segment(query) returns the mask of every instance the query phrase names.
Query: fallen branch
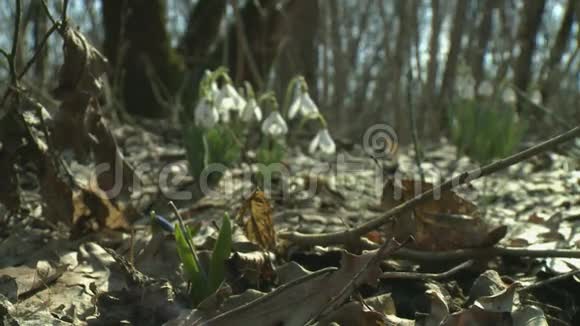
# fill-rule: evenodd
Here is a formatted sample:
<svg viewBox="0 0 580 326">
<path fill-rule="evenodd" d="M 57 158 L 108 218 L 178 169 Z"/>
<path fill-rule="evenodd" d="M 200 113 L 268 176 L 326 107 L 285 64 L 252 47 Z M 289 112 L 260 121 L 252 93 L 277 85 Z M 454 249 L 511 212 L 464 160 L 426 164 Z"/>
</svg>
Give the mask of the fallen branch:
<svg viewBox="0 0 580 326">
<path fill-rule="evenodd" d="M 432 280 L 440 280 L 448 278 L 474 265 L 474 260 L 469 260 L 446 271 L 439 273 L 427 273 L 405 272 L 385 272 L 381 275 L 381 279 L 397 279 L 420 280 L 425 280 L 423 281 Z"/>
<path fill-rule="evenodd" d="M 519 248 L 513 248 L 498 246 L 483 248 L 473 248 L 444 251 L 424 251 L 402 248 L 392 255 L 395 257 L 417 261 L 434 262 L 459 260 L 500 256 L 520 257 L 539 258 L 580 258 L 580 250 L 550 249 L 543 250 Z"/>
<path fill-rule="evenodd" d="M 570 130 L 553 138 L 520 152 L 489 164 L 484 167 L 465 172 L 455 177 L 449 179 L 430 190 L 426 191 L 415 197 L 391 209 L 382 216 L 370 221 L 350 230 L 335 233 L 315 234 L 304 234 L 296 232 L 280 233 L 278 237 L 300 245 L 309 246 L 319 245 L 323 246 L 343 244 L 355 245 L 360 243 L 360 237 L 390 221 L 396 216 L 409 210 L 437 194 L 454 188 L 461 185 L 504 169 L 515 164 L 530 158 L 538 154 L 555 147 L 580 135 L 580 125 Z M 580 257 L 580 251 L 578 251 L 578 257 Z"/>
</svg>

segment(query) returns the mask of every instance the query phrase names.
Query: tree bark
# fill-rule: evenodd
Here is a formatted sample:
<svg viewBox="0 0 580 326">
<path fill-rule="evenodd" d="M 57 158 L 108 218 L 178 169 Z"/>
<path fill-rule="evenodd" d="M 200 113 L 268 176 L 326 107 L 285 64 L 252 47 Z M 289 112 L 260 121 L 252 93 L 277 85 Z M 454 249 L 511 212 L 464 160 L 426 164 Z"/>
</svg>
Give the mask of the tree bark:
<svg viewBox="0 0 580 326">
<path fill-rule="evenodd" d="M 439 103 L 439 110 L 443 109 L 443 107 L 452 95 L 454 87 L 460 52 L 462 48 L 462 40 L 465 24 L 465 19 L 468 7 L 468 1 L 462 0 L 458 0 L 456 4 L 455 12 L 453 20 L 453 25 L 450 36 L 450 48 L 447 56 L 447 60 L 441 85 Z"/>
<path fill-rule="evenodd" d="M 525 92 L 529 84 L 531 77 L 531 67 L 533 55 L 536 47 L 536 37 L 540 26 L 545 5 L 546 0 L 535 0 L 533 1 L 523 1 L 524 4 L 521 23 L 518 29 L 517 38 L 519 49 L 519 54 L 514 63 L 514 83 L 516 87 Z M 522 111 L 522 106 L 518 100 L 518 105 L 517 107 L 518 113 Z"/>
<path fill-rule="evenodd" d="M 472 71 L 475 82 L 475 89 L 477 89 L 482 80 L 485 79 L 484 60 L 493 27 L 492 24 L 492 14 L 497 5 L 497 0 L 488 0 L 484 2 L 483 12 L 481 15 L 481 19 L 477 28 L 477 36 L 472 53 L 472 58 L 471 63 Z"/>
<path fill-rule="evenodd" d="M 117 67 L 114 78 L 116 81 L 121 76 L 120 85 L 115 85 L 121 88 L 123 103 L 128 113 L 154 118 L 164 117 L 169 114 L 169 107 L 165 106 L 163 102 L 168 99 L 159 99 L 155 93 L 153 84 L 166 89 L 171 93 L 178 87 L 182 73 L 182 63 L 180 58 L 171 47 L 169 38 L 166 28 L 166 13 L 165 0 L 150 0 L 146 1 L 132 0 L 102 0 L 105 32 L 104 50 L 113 67 Z"/>
<path fill-rule="evenodd" d="M 219 28 L 226 10 L 227 0 L 200 0 L 193 8 L 190 12 L 186 31 L 180 42 L 179 51 L 183 56 L 188 67 L 193 67 L 206 66 L 209 62 L 207 56 L 211 51 L 213 44 L 218 39 Z"/>
<path fill-rule="evenodd" d="M 544 70 L 541 76 L 545 75 L 545 79 L 542 81 L 541 90 L 542 98 L 544 102 L 547 102 L 550 97 L 557 86 L 557 75 L 558 77 L 557 67 L 561 60 L 569 41 L 574 20 L 574 12 L 577 5 L 577 0 L 569 0 L 565 12 L 564 16 L 553 46 L 550 51 L 550 54 L 543 70 Z"/>
<path fill-rule="evenodd" d="M 318 100 L 316 83 L 317 55 L 317 44 L 319 25 L 319 19 L 320 13 L 318 1 L 294 1 L 291 5 L 287 7 L 283 27 L 286 32 L 287 38 L 282 45 L 279 56 L 277 86 L 278 92 L 282 97 L 290 80 L 295 76 L 299 74 L 304 76 L 310 88 L 310 92 L 314 99 Z"/>
</svg>

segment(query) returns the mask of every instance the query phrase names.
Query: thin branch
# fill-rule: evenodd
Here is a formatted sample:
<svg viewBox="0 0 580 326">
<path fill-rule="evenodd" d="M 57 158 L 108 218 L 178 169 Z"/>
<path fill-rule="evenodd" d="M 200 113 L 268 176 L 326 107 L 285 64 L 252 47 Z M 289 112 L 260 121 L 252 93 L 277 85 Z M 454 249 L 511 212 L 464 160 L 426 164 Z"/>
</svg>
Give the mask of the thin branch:
<svg viewBox="0 0 580 326">
<path fill-rule="evenodd" d="M 367 233 L 380 227 L 388 222 L 393 220 L 394 216 L 398 216 L 433 197 L 437 193 L 441 193 L 452 189 L 458 186 L 499 171 L 532 157 L 547 150 L 551 149 L 580 135 L 580 125 L 566 132 L 544 142 L 508 157 L 491 163 L 480 169 L 478 168 L 471 171 L 464 172 L 457 176 L 449 179 L 430 190 L 426 191 L 415 197 L 393 208 L 384 214 L 384 215 L 350 230 L 335 233 L 315 234 L 303 234 L 296 232 L 279 234 L 279 237 L 301 245 L 321 245 L 356 244 L 360 243 L 360 237 Z M 576 251 L 579 258 L 580 256 L 580 251 Z"/>
<path fill-rule="evenodd" d="M 580 269 L 576 269 L 569 272 L 562 274 L 537 282 L 534 283 L 525 287 L 521 288 L 518 292 L 527 291 L 533 290 L 546 285 L 563 280 L 576 275 L 580 274 Z"/>
<path fill-rule="evenodd" d="M 0 54 L 1 54 L 5 57 L 8 62 L 9 66 L 11 61 L 10 55 L 11 54 L 9 54 L 4 50 L 0 48 Z"/>
<path fill-rule="evenodd" d="M 21 4 L 20 0 L 15 0 L 16 7 L 15 18 L 15 24 L 13 34 L 13 38 L 12 47 L 10 55 L 9 65 L 11 80 L 12 85 L 17 85 L 18 81 L 15 64 L 15 60 L 17 56 L 18 47 L 19 39 L 20 26 L 21 10 Z"/>
<path fill-rule="evenodd" d="M 580 250 L 552 249 L 541 250 L 521 248 L 513 248 L 497 246 L 492 246 L 494 247 L 461 249 L 445 251 L 425 251 L 402 248 L 393 255 L 395 258 L 426 262 L 439 262 L 470 259 L 501 256 L 518 257 L 541 258 L 580 258 Z"/>
<path fill-rule="evenodd" d="M 58 23 L 51 14 L 47 4 L 46 4 L 45 0 L 42 0 L 41 3 L 44 10 L 46 14 L 50 21 L 51 21 L 52 25 L 58 25 Z"/>
<path fill-rule="evenodd" d="M 58 26 L 57 23 L 56 25 L 52 25 L 52 26 L 42 39 L 40 44 L 33 56 L 27 63 L 22 71 L 18 74 L 18 79 L 21 79 L 27 72 L 32 66 L 42 51 L 48 39 L 52 34 L 53 32 L 57 30 Z"/>
<path fill-rule="evenodd" d="M 380 279 L 399 279 L 422 280 L 426 281 L 429 280 L 440 280 L 449 278 L 453 276 L 459 272 L 469 268 L 474 265 L 474 260 L 469 260 L 448 270 L 440 273 L 426 273 L 404 272 L 385 272 L 381 275 Z"/>
</svg>

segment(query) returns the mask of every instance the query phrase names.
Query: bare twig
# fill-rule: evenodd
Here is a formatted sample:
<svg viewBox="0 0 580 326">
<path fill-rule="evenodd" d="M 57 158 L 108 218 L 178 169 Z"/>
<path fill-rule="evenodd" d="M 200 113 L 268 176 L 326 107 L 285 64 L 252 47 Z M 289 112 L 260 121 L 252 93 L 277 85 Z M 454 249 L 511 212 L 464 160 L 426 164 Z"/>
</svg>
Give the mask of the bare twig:
<svg viewBox="0 0 580 326">
<path fill-rule="evenodd" d="M 580 274 L 580 269 L 576 269 L 569 272 L 552 277 L 532 284 L 519 289 L 519 292 L 528 291 L 536 289 L 540 287 L 545 286 L 552 283 Z"/>
<path fill-rule="evenodd" d="M 559 115 L 554 113 L 553 111 L 546 107 L 533 101 L 533 100 L 528 97 L 526 93 L 517 87 L 513 86 L 514 91 L 516 92 L 518 97 L 525 100 L 528 104 L 540 111 L 548 115 L 554 119 L 557 123 L 566 128 L 571 128 L 571 124 L 569 123 Z"/>
<path fill-rule="evenodd" d="M 52 34 L 53 32 L 57 30 L 59 26 L 58 24 L 54 24 L 44 36 L 32 58 L 28 61 L 24 68 L 20 73 L 17 78 L 20 79 L 26 74 L 38 57 L 42 51 L 48 39 Z"/>
<path fill-rule="evenodd" d="M 15 62 L 17 55 L 18 48 L 20 27 L 21 9 L 21 4 L 20 0 L 15 0 L 16 7 L 15 18 L 15 24 L 13 34 L 13 38 L 12 47 L 10 55 L 9 65 L 11 80 L 11 84 L 15 86 L 18 84 L 18 75 L 16 71 Z"/>
<path fill-rule="evenodd" d="M 393 255 L 397 258 L 406 259 L 415 261 L 434 262 L 448 261 L 490 257 L 501 256 L 521 257 L 540 258 L 554 257 L 563 258 L 580 258 L 580 250 L 551 249 L 541 250 L 518 248 L 513 248 L 497 246 L 482 248 L 473 248 L 443 251 L 423 251 L 403 248 Z"/>
<path fill-rule="evenodd" d="M 469 260 L 446 271 L 439 273 L 426 273 L 404 272 L 384 272 L 381 277 L 381 279 L 401 279 L 424 280 L 440 280 L 448 278 L 474 265 L 474 260 Z"/>
<path fill-rule="evenodd" d="M 370 221 L 350 230 L 335 233 L 315 234 L 303 234 L 296 232 L 279 234 L 279 237 L 301 245 L 326 245 L 349 244 L 356 244 L 360 243 L 360 237 L 369 232 L 376 229 L 390 221 L 396 216 L 398 216 L 430 198 L 433 198 L 434 194 L 444 192 L 487 175 L 497 172 L 545 151 L 553 148 L 580 135 L 580 125 L 570 130 L 553 138 L 520 152 L 503 159 L 493 162 L 480 169 L 475 169 L 471 171 L 467 171 L 447 180 L 441 184 L 391 209 L 382 216 Z M 580 251 L 576 251 L 578 257 L 580 257 Z"/>
<path fill-rule="evenodd" d="M 53 25 L 58 25 L 58 23 L 51 14 L 47 4 L 45 0 L 42 0 L 41 3 L 44 10 L 47 16 Z"/>
</svg>

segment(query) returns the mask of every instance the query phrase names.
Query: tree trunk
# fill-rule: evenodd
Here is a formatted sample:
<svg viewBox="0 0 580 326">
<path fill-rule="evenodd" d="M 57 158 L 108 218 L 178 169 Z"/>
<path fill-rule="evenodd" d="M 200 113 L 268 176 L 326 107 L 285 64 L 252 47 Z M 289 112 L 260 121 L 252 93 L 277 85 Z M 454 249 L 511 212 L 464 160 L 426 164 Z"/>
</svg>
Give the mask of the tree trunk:
<svg viewBox="0 0 580 326">
<path fill-rule="evenodd" d="M 558 75 L 557 68 L 567 47 L 571 32 L 574 19 L 574 11 L 577 4 L 577 0 L 569 0 L 562 22 L 549 56 L 542 73 L 541 76 L 546 75 L 542 82 L 541 89 L 542 98 L 545 104 L 553 92 L 557 87 L 557 77 Z"/>
<path fill-rule="evenodd" d="M 317 46 L 317 41 L 319 26 L 319 6 L 318 1 L 295 1 L 287 7 L 283 28 L 287 37 L 280 49 L 279 60 L 277 63 L 278 73 L 277 84 L 278 93 L 283 96 L 289 81 L 297 74 L 303 75 L 310 86 L 310 92 L 315 100 L 319 99 L 316 92 Z"/>
<path fill-rule="evenodd" d="M 533 1 L 523 1 L 524 4 L 521 23 L 518 30 L 517 38 L 519 49 L 519 54 L 514 63 L 514 83 L 516 87 L 525 92 L 529 84 L 531 77 L 531 67 L 533 54 L 536 46 L 536 36 L 540 26 L 545 5 L 546 0 L 535 0 Z M 518 105 L 517 107 L 518 113 L 522 111 L 522 106 L 518 100 Z"/>
<path fill-rule="evenodd" d="M 484 2 L 483 12 L 477 28 L 477 36 L 472 53 L 471 63 L 472 71 L 475 82 L 475 89 L 477 90 L 480 83 L 485 79 L 484 60 L 493 27 L 492 24 L 492 13 L 497 4 L 497 0 L 488 0 Z"/>
<path fill-rule="evenodd" d="M 447 56 L 447 60 L 441 85 L 439 103 L 439 110 L 443 109 L 445 105 L 453 94 L 453 92 L 460 52 L 462 48 L 462 40 L 465 24 L 465 18 L 467 14 L 468 5 L 468 1 L 462 0 L 457 0 L 453 21 L 453 25 L 450 37 L 450 48 Z"/>
<path fill-rule="evenodd" d="M 164 96 L 170 96 L 179 85 L 182 72 L 182 62 L 171 47 L 169 38 L 166 28 L 166 13 L 165 0 L 150 0 L 146 1 L 132 0 L 102 0 L 105 31 L 105 37 L 104 46 L 105 54 L 115 68 L 113 79 L 120 81 L 120 85 L 113 85 L 122 89 L 122 97 L 124 106 L 129 113 L 153 118 L 166 117 L 169 113 L 169 107 L 163 103 L 169 98 L 160 99 L 153 88 L 167 89 L 169 93 Z"/>
<path fill-rule="evenodd" d="M 429 47 L 429 59 L 427 65 L 427 75 L 426 84 L 423 92 L 421 106 L 424 113 L 425 117 L 420 124 L 421 128 L 430 133 L 432 130 L 430 121 L 440 121 L 440 113 L 433 105 L 437 91 L 436 93 L 437 82 L 437 72 L 439 68 L 439 61 L 437 57 L 439 52 L 440 43 L 439 40 L 443 18 L 443 15 L 440 9 L 440 0 L 431 0 L 431 19 Z"/>
<path fill-rule="evenodd" d="M 180 42 L 179 51 L 183 56 L 188 67 L 194 68 L 205 67 L 210 63 L 207 57 L 211 50 L 214 43 L 217 39 L 220 25 L 226 10 L 227 0 L 200 0 L 193 8 L 190 12 L 186 31 Z"/>
</svg>

